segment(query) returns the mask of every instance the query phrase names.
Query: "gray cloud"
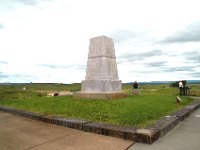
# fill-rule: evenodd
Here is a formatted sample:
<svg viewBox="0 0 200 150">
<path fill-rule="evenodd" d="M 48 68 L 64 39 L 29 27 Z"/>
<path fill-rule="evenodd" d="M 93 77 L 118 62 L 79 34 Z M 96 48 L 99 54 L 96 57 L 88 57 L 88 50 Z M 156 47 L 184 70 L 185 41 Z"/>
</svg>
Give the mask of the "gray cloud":
<svg viewBox="0 0 200 150">
<path fill-rule="evenodd" d="M 0 79 L 5 78 L 8 76 L 2 72 L 0 72 Z"/>
<path fill-rule="evenodd" d="M 31 78 L 32 79 L 36 78 L 30 75 L 20 74 L 9 74 L 2 72 L 0 72 L 0 82 L 12 82 L 10 83 L 14 82 L 12 83 L 20 81 L 28 82 L 31 82 Z"/>
<path fill-rule="evenodd" d="M 191 75 L 191 76 L 195 78 L 199 78 L 200 76 L 200 72 L 193 72 L 189 74 Z"/>
<path fill-rule="evenodd" d="M 0 61 L 0 64 L 8 64 L 8 62 L 4 61 Z"/>
<path fill-rule="evenodd" d="M 135 56 L 144 57 L 146 58 L 147 57 L 159 56 L 163 54 L 165 54 L 160 50 L 152 50 L 152 51 L 141 53 L 137 53 L 139 54 Z"/>
<path fill-rule="evenodd" d="M 22 3 L 26 5 L 31 5 L 35 6 L 39 3 L 38 0 L 17 0 L 17 1 Z"/>
<path fill-rule="evenodd" d="M 37 6 L 42 2 L 48 2 L 52 0 L 16 0 L 19 2 L 24 4 L 25 5 Z"/>
<path fill-rule="evenodd" d="M 2 23 L 0 23 L 0 29 L 4 29 L 4 27 Z"/>
<path fill-rule="evenodd" d="M 60 66 L 49 64 L 41 64 L 38 66 L 41 66 L 54 69 L 55 68 L 60 68 Z"/>
<path fill-rule="evenodd" d="M 140 70 L 135 71 L 134 69 L 132 70 L 130 70 L 129 73 L 131 73 L 132 75 L 132 73 L 140 75 L 141 74 L 147 74 L 151 72 L 147 70 L 138 71 Z"/>
<path fill-rule="evenodd" d="M 146 67 L 162 67 L 166 66 L 166 63 L 168 62 L 164 61 L 160 61 L 158 62 L 153 62 L 146 64 Z"/>
<path fill-rule="evenodd" d="M 84 65 L 63 65 L 49 64 L 41 64 L 38 66 L 41 66 L 53 69 L 65 69 L 69 68 L 76 69 L 81 70 L 79 69 L 84 69 L 87 67 Z"/>
<path fill-rule="evenodd" d="M 79 70 L 85 70 L 86 69 L 86 65 L 74 65 L 73 68 Z"/>
<path fill-rule="evenodd" d="M 183 67 L 177 67 L 165 68 L 164 71 L 169 72 L 179 72 L 186 71 L 189 72 L 187 71 L 192 72 L 194 71 L 193 68 L 194 67 L 187 66 Z"/>
<path fill-rule="evenodd" d="M 191 66 L 187 66 L 177 67 L 179 66 L 175 67 L 172 67 L 164 65 L 162 66 L 157 66 L 159 67 L 154 66 L 155 69 L 153 70 L 156 72 L 184 72 L 182 71 L 187 72 L 194 72 L 194 68 L 196 67 Z"/>
<path fill-rule="evenodd" d="M 131 39 L 140 37 L 144 35 L 144 32 L 136 32 L 125 30 L 118 30 L 120 31 L 116 31 L 108 33 L 108 36 L 112 37 L 114 41 L 114 43 L 121 43 L 127 41 Z"/>
<path fill-rule="evenodd" d="M 193 70 L 195 69 L 189 66 L 181 67 L 168 67 L 164 65 L 165 63 L 163 62 L 163 66 L 155 66 L 151 67 L 151 72 L 149 69 L 147 70 L 144 69 L 143 71 L 137 71 L 138 74 L 142 74 L 155 73 L 161 73 L 165 72 L 166 73 L 170 73 L 177 72 L 179 74 L 183 72 L 188 72 L 183 74 L 192 74 L 190 75 L 195 74 L 197 73 Z M 130 71 L 130 73 L 134 73 L 133 72 L 135 73 L 135 71 Z M 148 64 L 147 66 L 149 67 Z M 145 65 L 144 68 L 146 67 Z"/>
<path fill-rule="evenodd" d="M 200 54 L 199 50 L 195 51 L 187 52 L 181 55 L 185 58 L 185 59 L 190 61 L 191 62 L 196 63 L 200 63 Z"/>
<path fill-rule="evenodd" d="M 150 51 L 141 53 L 129 53 L 131 52 L 122 55 L 117 59 L 119 59 L 119 63 L 121 63 L 123 61 L 127 61 L 131 62 L 139 60 L 145 60 L 143 59 L 155 56 L 159 56 L 165 54 L 160 50 L 154 50 Z"/>
<path fill-rule="evenodd" d="M 184 29 L 178 32 L 174 33 L 174 35 L 168 37 L 161 41 L 161 43 L 178 43 L 193 42 L 199 42 L 200 40 L 200 21 L 196 21 L 198 22 L 195 22 L 189 25 Z"/>
<path fill-rule="evenodd" d="M 51 1 L 49 0 L 9 0 L 9 2 L 4 3 L 4 2 L 2 3 L 3 7 L 1 7 L 0 12 L 2 12 L 13 11 L 17 9 L 16 4 L 17 2 L 17 4 L 21 4 L 29 6 L 35 6 L 33 7 L 37 6 L 37 8 L 40 4 L 42 2 Z"/>
</svg>

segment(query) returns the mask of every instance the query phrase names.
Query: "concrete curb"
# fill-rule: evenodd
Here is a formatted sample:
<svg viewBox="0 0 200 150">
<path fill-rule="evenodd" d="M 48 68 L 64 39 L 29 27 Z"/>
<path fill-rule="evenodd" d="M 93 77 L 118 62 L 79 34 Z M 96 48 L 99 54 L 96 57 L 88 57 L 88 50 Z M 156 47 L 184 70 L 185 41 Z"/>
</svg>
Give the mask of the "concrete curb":
<svg viewBox="0 0 200 150">
<path fill-rule="evenodd" d="M 93 122 L 85 124 L 85 126 L 84 131 L 88 132 L 92 132 L 93 133 L 105 135 L 115 137 L 122 138 L 127 140 L 131 140 L 135 141 L 136 140 L 136 136 L 135 136 L 137 129 L 136 127 L 123 126 L 111 124 L 105 123 L 96 122 Z"/>
<path fill-rule="evenodd" d="M 155 141 L 161 136 L 163 136 L 169 131 L 175 127 L 180 121 L 182 121 L 188 116 L 196 109 L 200 106 L 200 99 L 197 100 L 192 102 L 192 103 L 177 111 L 172 113 L 168 116 L 162 118 L 155 123 L 150 125 L 149 125 L 143 129 L 135 128 L 137 127 L 127 126 L 123 126 L 106 123 L 95 122 L 87 121 L 89 120 L 71 118 L 67 118 L 56 116 L 40 114 L 40 113 L 31 112 L 17 109 L 6 106 L 0 106 L 0 111 L 2 111 L 10 113 L 24 117 L 36 120 L 54 124 L 62 126 L 80 130 L 87 132 L 90 132 L 103 135 L 115 137 L 122 138 L 126 140 L 133 140 L 131 141 L 146 143 L 151 144 Z"/>
<path fill-rule="evenodd" d="M 193 102 L 186 106 L 181 109 L 178 110 L 172 113 L 168 116 L 166 116 L 157 121 L 156 123 L 149 125 L 146 127 L 147 129 L 156 130 L 160 131 L 160 136 L 163 136 L 172 129 L 180 122 L 182 121 L 198 108 L 200 107 L 200 99 L 194 101 Z"/>
</svg>

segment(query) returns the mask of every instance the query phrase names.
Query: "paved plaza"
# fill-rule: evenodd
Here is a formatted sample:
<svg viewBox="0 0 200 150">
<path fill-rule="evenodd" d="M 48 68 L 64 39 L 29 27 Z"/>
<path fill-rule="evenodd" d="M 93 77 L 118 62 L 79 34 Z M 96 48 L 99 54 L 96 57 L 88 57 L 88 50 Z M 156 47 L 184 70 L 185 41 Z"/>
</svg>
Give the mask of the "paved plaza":
<svg viewBox="0 0 200 150">
<path fill-rule="evenodd" d="M 133 141 L 127 141 L 122 139 L 116 138 L 95 134 L 85 132 L 68 128 L 42 122 L 29 119 L 18 116 L 12 114 L 6 113 L 0 111 L 0 150 L 122 150 L 126 149 L 133 144 Z"/>
</svg>

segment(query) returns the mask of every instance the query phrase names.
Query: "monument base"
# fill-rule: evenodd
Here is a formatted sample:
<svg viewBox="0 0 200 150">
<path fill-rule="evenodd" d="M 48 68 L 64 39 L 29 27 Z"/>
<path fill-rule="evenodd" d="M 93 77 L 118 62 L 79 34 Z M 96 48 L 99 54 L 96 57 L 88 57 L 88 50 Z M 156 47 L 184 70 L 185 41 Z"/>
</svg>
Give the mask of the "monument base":
<svg viewBox="0 0 200 150">
<path fill-rule="evenodd" d="M 103 99 L 101 100 L 113 99 L 125 97 L 126 97 L 129 95 L 125 92 L 120 91 L 122 92 L 102 92 L 98 93 L 90 92 L 85 92 L 79 91 L 81 92 L 76 92 L 74 93 L 74 97 L 84 98 L 93 99 Z"/>
<path fill-rule="evenodd" d="M 122 88 L 122 85 L 121 80 L 83 80 L 81 86 L 81 92 L 97 93 L 106 92 L 111 92 L 115 91 L 120 92 Z"/>
</svg>

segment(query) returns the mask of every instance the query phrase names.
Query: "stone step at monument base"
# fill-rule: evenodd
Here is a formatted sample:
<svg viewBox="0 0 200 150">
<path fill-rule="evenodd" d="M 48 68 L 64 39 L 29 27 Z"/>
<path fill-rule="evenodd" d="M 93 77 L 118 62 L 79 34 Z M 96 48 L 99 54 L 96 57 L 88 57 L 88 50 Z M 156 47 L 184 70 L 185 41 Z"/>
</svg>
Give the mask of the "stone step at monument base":
<svg viewBox="0 0 200 150">
<path fill-rule="evenodd" d="M 94 92 L 83 92 L 79 91 L 81 92 L 76 92 L 74 93 L 74 97 L 84 98 L 93 99 L 100 99 L 104 100 L 113 99 L 127 97 L 128 95 L 127 93 L 122 91 L 116 92 L 98 92 L 100 93 Z"/>
</svg>

